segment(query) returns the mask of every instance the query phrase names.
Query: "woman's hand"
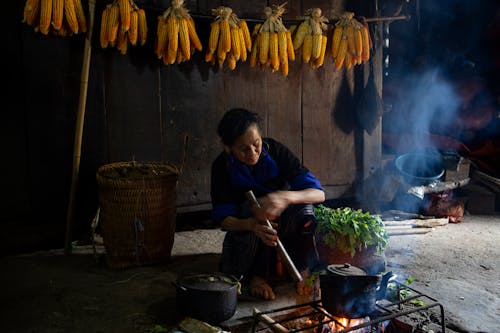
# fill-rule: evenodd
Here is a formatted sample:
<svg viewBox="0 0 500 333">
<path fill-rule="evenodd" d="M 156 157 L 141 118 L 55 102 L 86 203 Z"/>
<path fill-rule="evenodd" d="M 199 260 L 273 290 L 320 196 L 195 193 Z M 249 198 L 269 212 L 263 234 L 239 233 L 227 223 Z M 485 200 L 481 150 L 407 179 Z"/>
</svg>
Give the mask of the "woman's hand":
<svg viewBox="0 0 500 333">
<path fill-rule="evenodd" d="M 277 241 L 278 239 L 276 230 L 263 223 L 257 220 L 254 226 L 253 231 L 266 245 L 271 246 L 277 246 Z"/>
<path fill-rule="evenodd" d="M 259 199 L 260 208 L 256 208 L 254 212 L 255 216 L 260 220 L 265 221 L 266 219 L 272 221 L 279 217 L 283 211 L 288 207 L 289 201 L 285 191 L 278 191 L 267 194 Z"/>
</svg>

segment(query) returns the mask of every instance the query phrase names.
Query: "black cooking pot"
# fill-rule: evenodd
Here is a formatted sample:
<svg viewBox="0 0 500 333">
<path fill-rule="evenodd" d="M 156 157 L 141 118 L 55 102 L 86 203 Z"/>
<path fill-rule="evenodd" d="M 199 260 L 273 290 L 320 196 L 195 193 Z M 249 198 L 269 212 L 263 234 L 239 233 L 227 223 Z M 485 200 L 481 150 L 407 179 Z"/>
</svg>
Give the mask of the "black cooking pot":
<svg viewBox="0 0 500 333">
<path fill-rule="evenodd" d="M 174 284 L 176 287 L 176 302 L 179 312 L 184 315 L 215 325 L 228 319 L 234 315 L 237 305 L 237 298 L 240 288 L 239 279 L 231 276 L 220 273 L 211 273 L 209 274 L 193 274 L 178 278 Z"/>
<path fill-rule="evenodd" d="M 346 263 L 338 265 L 329 265 L 326 269 L 321 271 L 319 275 L 320 279 L 321 299 L 323 308 L 332 315 L 340 317 L 357 318 L 362 318 L 367 316 L 374 312 L 377 300 L 384 298 L 389 280 L 393 276 L 393 272 L 388 272 L 382 275 L 367 275 L 365 271 L 359 268 Z"/>
<path fill-rule="evenodd" d="M 445 170 L 442 161 L 441 156 L 437 154 L 422 152 L 413 152 L 404 154 L 396 158 L 395 165 L 397 169 L 407 183 L 414 186 L 427 185 L 439 180 L 443 177 Z"/>
</svg>

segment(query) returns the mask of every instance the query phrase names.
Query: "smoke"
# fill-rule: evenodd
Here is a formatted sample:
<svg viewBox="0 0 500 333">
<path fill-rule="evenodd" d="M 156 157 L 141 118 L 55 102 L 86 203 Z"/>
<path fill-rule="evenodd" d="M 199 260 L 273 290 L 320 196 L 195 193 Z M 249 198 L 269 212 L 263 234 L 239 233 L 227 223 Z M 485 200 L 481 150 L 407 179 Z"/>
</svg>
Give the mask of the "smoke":
<svg viewBox="0 0 500 333">
<path fill-rule="evenodd" d="M 411 147 L 407 147 L 401 146 L 413 143 L 415 147 L 435 147 L 429 136 L 430 133 L 446 135 L 453 131 L 453 125 L 457 117 L 461 103 L 453 85 L 443 74 L 441 70 L 437 68 L 433 68 L 420 73 L 412 73 L 401 79 L 401 85 L 398 89 L 398 94 L 393 101 L 392 108 L 393 115 L 389 116 L 386 122 L 387 129 L 391 132 L 407 135 L 411 137 L 396 143 L 395 149 L 399 151 L 412 151 Z"/>
</svg>

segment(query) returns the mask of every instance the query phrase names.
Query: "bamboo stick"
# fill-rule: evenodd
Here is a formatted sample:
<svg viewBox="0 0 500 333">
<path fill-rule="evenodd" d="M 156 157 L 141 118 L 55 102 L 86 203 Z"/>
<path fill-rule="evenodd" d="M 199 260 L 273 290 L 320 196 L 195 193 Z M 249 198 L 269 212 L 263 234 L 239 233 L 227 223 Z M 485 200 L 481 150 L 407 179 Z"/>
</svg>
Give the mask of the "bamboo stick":
<svg viewBox="0 0 500 333">
<path fill-rule="evenodd" d="M 395 229 L 391 229 L 387 230 L 388 237 L 389 236 L 402 235 L 421 234 L 425 234 L 432 231 L 435 228 L 393 228 Z"/>
<path fill-rule="evenodd" d="M 66 226 L 65 245 L 65 254 L 71 254 L 72 230 L 74 215 L 76 191 L 77 191 L 81 154 L 82 138 L 86 104 L 88 83 L 89 72 L 91 56 L 91 46 L 95 7 L 95 0 L 88 0 L 89 16 L 89 23 L 86 37 L 81 74 L 80 91 L 78 110 L 76 120 L 73 155 L 73 164 L 72 179 L 70 191 L 70 196 L 68 206 Z"/>
</svg>

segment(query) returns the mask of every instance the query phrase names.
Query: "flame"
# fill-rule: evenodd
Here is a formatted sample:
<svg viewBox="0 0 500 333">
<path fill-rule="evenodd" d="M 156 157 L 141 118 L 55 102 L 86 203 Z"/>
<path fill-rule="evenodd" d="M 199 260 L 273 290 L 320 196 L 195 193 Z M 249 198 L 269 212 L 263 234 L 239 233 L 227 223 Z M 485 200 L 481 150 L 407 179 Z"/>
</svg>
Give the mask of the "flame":
<svg viewBox="0 0 500 333">
<path fill-rule="evenodd" d="M 329 329 L 329 332 L 335 332 L 343 330 L 347 328 L 351 328 L 369 321 L 369 318 L 356 318 L 336 317 L 334 315 L 333 319 L 335 320 L 327 324 Z M 363 327 L 349 332 L 356 333 L 361 333 L 370 332 L 370 328 L 368 327 Z"/>
</svg>

